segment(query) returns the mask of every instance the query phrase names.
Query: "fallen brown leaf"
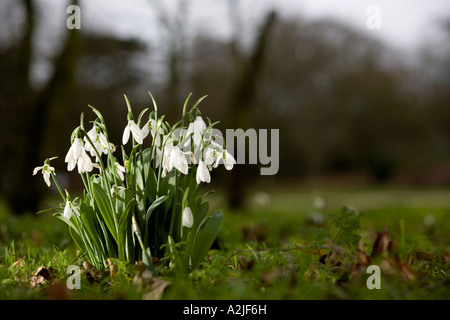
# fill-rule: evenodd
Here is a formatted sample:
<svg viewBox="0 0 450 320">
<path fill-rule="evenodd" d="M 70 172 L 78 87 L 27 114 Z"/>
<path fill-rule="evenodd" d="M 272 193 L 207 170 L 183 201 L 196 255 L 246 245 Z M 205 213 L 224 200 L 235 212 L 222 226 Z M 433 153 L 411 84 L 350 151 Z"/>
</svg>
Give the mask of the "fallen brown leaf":
<svg viewBox="0 0 450 320">
<path fill-rule="evenodd" d="M 446 263 L 450 261 L 450 253 L 446 253 L 443 257 L 444 264 L 445 263 Z"/>
<path fill-rule="evenodd" d="M 109 257 L 107 260 L 109 266 L 110 274 L 111 281 L 113 281 L 115 277 L 117 270 L 117 266 L 114 264 L 112 262 Z"/>
<path fill-rule="evenodd" d="M 424 250 L 418 249 L 414 251 L 414 255 L 418 260 L 431 261 L 435 258 L 435 255 L 432 253 Z"/>
<path fill-rule="evenodd" d="M 363 245 L 362 242 L 359 242 L 359 245 L 357 255 L 358 264 L 362 265 L 363 266 L 369 266 L 370 264 L 370 258 L 364 251 Z"/>
<path fill-rule="evenodd" d="M 12 265 L 15 267 L 20 268 L 22 266 L 23 260 L 23 259 L 19 257 Z"/>
<path fill-rule="evenodd" d="M 134 277 L 133 281 L 133 285 L 138 287 L 144 289 L 143 298 L 145 300 L 160 300 L 164 294 L 165 288 L 171 284 L 170 282 L 154 277 L 152 273 L 148 269 L 139 274 Z"/>
<path fill-rule="evenodd" d="M 374 243 L 371 256 L 373 258 L 379 256 L 386 256 L 388 251 L 389 242 L 388 235 L 388 231 L 386 227 L 383 231 L 378 233 L 377 238 Z"/>
<path fill-rule="evenodd" d="M 32 276 L 30 284 L 31 287 L 35 288 L 46 282 L 51 280 L 50 271 L 48 270 L 43 266 L 39 267 L 36 273 Z"/>
<path fill-rule="evenodd" d="M 87 261 L 85 261 L 82 263 L 84 270 L 84 274 L 87 279 L 92 282 L 93 281 L 100 281 L 103 277 L 102 273 L 96 268 Z"/>
</svg>

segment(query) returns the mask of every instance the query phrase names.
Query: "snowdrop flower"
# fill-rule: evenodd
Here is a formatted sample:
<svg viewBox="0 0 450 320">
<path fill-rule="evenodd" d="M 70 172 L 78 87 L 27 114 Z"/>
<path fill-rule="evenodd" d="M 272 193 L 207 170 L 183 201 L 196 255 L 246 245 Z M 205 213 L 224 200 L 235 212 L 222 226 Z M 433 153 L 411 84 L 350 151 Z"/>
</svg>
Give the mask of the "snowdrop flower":
<svg viewBox="0 0 450 320">
<path fill-rule="evenodd" d="M 184 174 L 188 174 L 188 165 L 187 160 L 184 154 L 178 146 L 167 146 L 165 150 L 164 158 L 163 177 L 164 177 L 166 173 L 171 171 L 174 167 L 175 168 L 179 171 Z"/>
<path fill-rule="evenodd" d="M 199 147 L 201 150 L 202 146 L 202 140 L 203 134 L 207 128 L 205 123 L 201 116 L 197 116 L 195 120 L 189 124 L 186 135 L 192 134 L 193 132 L 192 140 L 193 138 L 195 148 Z"/>
<path fill-rule="evenodd" d="M 50 177 L 52 172 L 55 174 L 55 168 L 50 166 L 49 164 L 45 164 L 42 166 L 34 168 L 33 175 L 36 175 L 38 171 L 42 170 L 43 178 L 49 188 L 51 185 Z"/>
<path fill-rule="evenodd" d="M 236 163 L 236 161 L 232 155 L 225 149 L 222 152 L 221 156 L 220 156 L 217 158 L 215 167 L 217 167 L 217 166 L 221 160 L 223 161 L 224 165 L 227 170 L 231 170 Z"/>
<path fill-rule="evenodd" d="M 166 173 L 171 171 L 174 167 L 179 171 L 184 174 L 188 174 L 188 165 L 187 160 L 184 154 L 178 145 L 174 146 L 171 136 L 166 136 L 164 145 L 163 150 L 164 148 L 163 163 L 163 168 L 162 177 L 165 177 Z M 157 154 L 158 157 L 158 151 Z"/>
<path fill-rule="evenodd" d="M 142 128 L 142 132 L 143 138 L 144 140 L 150 132 L 152 136 L 156 145 L 159 146 L 161 145 L 161 136 L 163 135 L 162 124 L 162 118 L 157 121 L 153 119 L 149 119 L 149 120 L 146 125 Z"/>
<path fill-rule="evenodd" d="M 114 194 L 115 193 L 120 192 L 118 191 L 126 189 L 122 186 L 113 185 L 111 189 L 110 188 L 110 193 L 112 197 Z"/>
<path fill-rule="evenodd" d="M 206 161 L 201 160 L 199 163 L 197 170 L 196 178 L 197 184 L 200 184 L 202 182 L 210 183 L 211 178 L 210 175 L 209 171 L 205 162 Z"/>
<path fill-rule="evenodd" d="M 144 136 L 142 131 L 138 126 L 133 120 L 129 120 L 127 125 L 124 130 L 122 138 L 122 144 L 124 145 L 128 142 L 130 135 L 130 131 L 133 136 L 133 137 L 138 144 L 143 144 L 143 142 Z"/>
<path fill-rule="evenodd" d="M 80 215 L 80 214 L 78 210 L 73 204 L 71 201 L 67 201 L 64 209 L 64 213 L 63 214 L 65 218 L 70 220 L 71 217 L 74 211 L 79 217 Z"/>
<path fill-rule="evenodd" d="M 218 159 L 220 154 L 220 150 L 215 150 L 217 149 L 209 146 L 206 148 L 205 157 L 205 162 L 210 170 L 213 168 L 211 167 L 217 168 L 218 164 L 217 158 Z"/>
<path fill-rule="evenodd" d="M 161 166 L 162 160 L 162 153 L 161 148 L 160 150 L 157 146 L 155 149 L 155 168 L 159 168 L 160 164 Z"/>
<path fill-rule="evenodd" d="M 197 161 L 194 153 L 190 151 L 186 151 L 188 152 L 184 152 L 184 154 L 189 160 L 191 164 L 197 164 Z"/>
<path fill-rule="evenodd" d="M 193 215 L 191 209 L 188 207 L 187 207 L 183 210 L 182 217 L 182 224 L 184 227 L 191 228 L 193 225 Z"/>
<path fill-rule="evenodd" d="M 170 153 L 169 166 L 175 168 L 182 173 L 186 175 L 188 172 L 188 165 L 187 160 L 184 154 L 181 149 L 177 146 L 173 146 L 171 151 Z"/>
<path fill-rule="evenodd" d="M 122 181 L 124 181 L 125 177 L 124 175 L 125 171 L 125 170 L 124 166 L 122 166 L 117 162 L 115 162 L 114 166 L 116 170 L 117 173 Z"/>
<path fill-rule="evenodd" d="M 92 157 L 96 156 L 96 158 L 98 162 L 97 152 L 100 156 L 102 153 L 107 154 L 110 147 L 110 145 L 107 140 L 105 136 L 102 132 L 99 132 L 97 127 L 95 125 L 87 134 L 89 138 L 92 142 L 94 146 L 92 146 L 86 136 L 84 139 L 85 143 L 85 150 L 90 153 Z"/>
<path fill-rule="evenodd" d="M 81 173 L 90 172 L 93 170 L 94 166 L 90 158 L 87 154 L 87 153 L 83 151 L 82 154 L 82 155 L 78 160 L 77 165 L 78 167 L 78 171 L 81 175 Z"/>
<path fill-rule="evenodd" d="M 77 164 L 78 159 L 80 158 L 82 153 L 83 147 L 82 140 L 78 138 L 76 138 L 69 149 L 69 150 L 65 158 L 65 162 L 68 163 L 68 171 L 72 171 L 75 167 Z"/>
<path fill-rule="evenodd" d="M 89 172 L 93 170 L 93 165 L 91 160 L 83 147 L 83 143 L 80 138 L 76 138 L 73 143 L 68 152 L 64 161 L 68 163 L 68 171 L 72 171 L 77 164 L 79 173 Z"/>
</svg>

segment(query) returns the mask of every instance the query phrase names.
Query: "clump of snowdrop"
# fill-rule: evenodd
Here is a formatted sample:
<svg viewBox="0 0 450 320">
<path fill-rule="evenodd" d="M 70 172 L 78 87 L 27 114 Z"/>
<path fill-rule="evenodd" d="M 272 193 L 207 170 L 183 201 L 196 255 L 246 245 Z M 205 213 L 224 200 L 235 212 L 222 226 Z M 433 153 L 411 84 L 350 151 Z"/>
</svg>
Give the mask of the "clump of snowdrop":
<svg viewBox="0 0 450 320">
<path fill-rule="evenodd" d="M 208 216 L 208 204 L 198 194 L 201 183 L 211 183 L 211 171 L 222 165 L 230 171 L 237 162 L 227 150 L 222 137 L 214 134 L 212 128 L 218 123 L 205 122 L 198 108 L 201 98 L 187 111 L 191 94 L 184 103 L 181 121 L 172 126 L 159 115 L 156 102 L 151 95 L 154 110 L 147 114 L 148 109 L 143 110 L 136 119 L 129 101 L 125 96 L 128 112 L 122 136 L 122 145 L 117 147 L 110 141 L 106 124 L 102 115 L 97 109 L 90 107 L 97 117 L 88 131 L 85 127 L 83 113 L 79 125 L 70 136 L 70 146 L 64 159 L 70 172 L 76 168 L 84 185 L 83 197 L 72 200 L 68 191 L 63 192 L 56 179 L 55 170 L 49 163 L 55 158 L 47 159 L 44 164 L 33 171 L 34 176 L 41 170 L 46 184 L 50 187 L 52 178 L 63 200 L 55 216 L 67 223 L 76 245 L 85 253 L 88 260 L 98 268 L 107 267 L 109 257 L 133 262 L 142 260 L 153 272 L 152 257 L 167 258 L 169 268 L 182 275 L 197 267 L 207 253 L 218 232 L 223 215 L 220 211 Z"/>
</svg>

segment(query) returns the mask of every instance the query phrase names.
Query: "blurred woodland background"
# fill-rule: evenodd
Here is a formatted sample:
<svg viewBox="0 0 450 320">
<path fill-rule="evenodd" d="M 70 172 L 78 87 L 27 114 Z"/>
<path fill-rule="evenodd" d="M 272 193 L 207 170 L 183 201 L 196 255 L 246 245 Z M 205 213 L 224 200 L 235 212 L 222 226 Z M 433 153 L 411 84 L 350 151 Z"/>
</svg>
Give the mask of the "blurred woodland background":
<svg viewBox="0 0 450 320">
<path fill-rule="evenodd" d="M 148 1 L 148 6 L 155 12 L 158 39 L 152 44 L 84 27 L 80 30 L 48 29 L 43 32 L 56 42 L 51 53 L 41 50 L 36 35 L 45 26 L 48 16 L 41 0 L 1 0 L 0 7 L 0 195 L 15 213 L 37 212 L 41 198 L 50 194 L 41 178 L 32 177 L 33 168 L 42 164 L 45 158 L 57 155 L 59 159 L 52 163 L 63 187 L 76 189 L 78 181 L 65 171 L 64 157 L 70 145 L 69 136 L 79 122 L 80 113 L 85 112 L 87 120 L 94 120 L 87 104 L 95 106 L 103 113 L 113 141 L 119 144 L 126 121 L 126 109 L 123 93 L 129 97 L 136 112 L 152 105 L 147 92 L 151 91 L 169 121 L 177 119 L 186 96 L 193 91 L 193 98 L 209 95 L 200 107 L 203 114 L 214 120 L 220 120 L 219 129 L 232 128 L 280 129 L 280 170 L 276 176 L 259 176 L 259 166 L 238 165 L 230 174 L 222 168 L 213 177 L 214 181 L 228 187 L 230 206 L 240 207 L 248 187 L 258 182 L 306 184 L 328 182 L 419 185 L 449 185 L 450 181 L 450 21 L 435 21 L 446 36 L 444 41 L 425 46 L 408 56 L 367 33 L 332 19 L 311 20 L 286 18 L 275 9 L 266 13 L 255 25 L 252 32 L 242 33 L 248 20 L 240 9 L 238 0 L 229 0 L 226 7 L 233 35 L 227 40 L 215 37 L 206 30 L 190 30 L 185 24 L 191 10 L 189 1 L 175 1 L 174 9 L 166 10 L 164 1 Z M 65 5 L 78 4 L 83 11 L 83 1 L 73 1 Z M 65 11 L 60 20 L 63 27 L 68 16 Z M 47 69 L 39 69 L 41 61 L 47 61 Z"/>
</svg>

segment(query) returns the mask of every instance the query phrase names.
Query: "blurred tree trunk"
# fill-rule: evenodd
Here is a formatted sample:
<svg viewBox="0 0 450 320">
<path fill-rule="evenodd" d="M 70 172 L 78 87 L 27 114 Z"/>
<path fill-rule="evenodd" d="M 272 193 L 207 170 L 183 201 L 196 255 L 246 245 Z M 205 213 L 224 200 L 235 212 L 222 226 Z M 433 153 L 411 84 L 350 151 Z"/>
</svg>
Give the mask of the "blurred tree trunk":
<svg viewBox="0 0 450 320">
<path fill-rule="evenodd" d="M 186 27 L 189 14 L 190 2 L 186 0 L 178 0 L 176 10 L 171 14 L 164 6 L 165 1 L 157 0 L 153 0 L 149 2 L 156 10 L 158 14 L 158 19 L 163 31 L 159 34 L 163 35 L 161 41 L 162 45 L 167 44 L 168 46 L 165 53 L 168 77 L 164 93 L 165 94 L 164 101 L 168 109 L 164 112 L 166 121 L 173 122 L 177 121 L 181 112 L 182 103 L 186 97 L 180 97 L 180 90 L 184 73 L 186 54 Z"/>
<path fill-rule="evenodd" d="M 5 197 L 14 213 L 36 212 L 42 188 L 44 186 L 43 181 L 32 176 L 33 168 L 43 163 L 40 153 L 44 131 L 48 124 L 52 109 L 56 107 L 65 108 L 64 101 L 70 98 L 75 67 L 78 55 L 78 40 L 79 36 L 77 30 L 69 31 L 62 51 L 54 60 L 54 71 L 50 79 L 44 88 L 38 92 L 33 88 L 30 79 L 30 72 L 33 56 L 33 38 L 35 29 L 36 6 L 33 0 L 21 0 L 26 15 L 24 33 L 17 49 L 18 53 L 15 73 L 11 75 L 10 87 L 5 96 L 2 106 L 6 121 L 3 135 L 6 139 L 2 156 L 5 162 L 3 166 Z M 74 1 L 75 6 L 78 1 Z"/>
<path fill-rule="evenodd" d="M 230 108 L 227 121 L 227 128 L 241 128 L 245 131 L 251 126 L 252 102 L 254 98 L 256 83 L 263 64 L 263 59 L 270 33 L 276 20 L 276 13 L 273 11 L 268 13 L 262 26 L 254 46 L 248 59 L 242 59 L 242 54 L 237 53 L 236 37 L 232 42 L 232 49 L 236 55 L 236 76 L 230 99 Z M 242 207 L 245 196 L 246 187 L 249 177 L 249 172 L 244 165 L 237 165 L 231 172 L 228 187 L 228 203 L 231 208 L 237 209 Z"/>
</svg>

